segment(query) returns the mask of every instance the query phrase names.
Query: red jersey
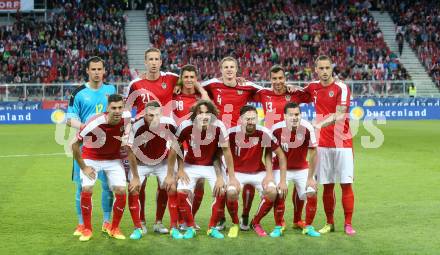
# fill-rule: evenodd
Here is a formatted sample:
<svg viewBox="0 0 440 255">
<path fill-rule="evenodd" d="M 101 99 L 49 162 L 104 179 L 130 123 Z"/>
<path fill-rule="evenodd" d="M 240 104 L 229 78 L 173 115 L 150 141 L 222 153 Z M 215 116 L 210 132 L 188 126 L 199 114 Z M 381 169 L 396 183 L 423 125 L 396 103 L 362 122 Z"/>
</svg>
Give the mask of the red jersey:
<svg viewBox="0 0 440 255">
<path fill-rule="evenodd" d="M 191 114 L 190 111 L 192 106 L 201 98 L 200 94 L 182 94 L 181 92 L 181 94 L 173 96 L 174 108 L 174 118 L 177 124 L 180 125 L 184 120 L 189 119 Z"/>
<path fill-rule="evenodd" d="M 134 122 L 128 140 L 128 144 L 136 156 L 137 159 L 140 164 L 149 165 L 156 165 L 166 159 L 168 152 L 167 141 L 175 140 L 176 124 L 172 118 L 161 116 L 159 125 L 155 128 L 150 128 L 146 123 L 144 118 L 141 118 Z"/>
<path fill-rule="evenodd" d="M 160 102 L 162 106 L 166 106 L 164 110 L 164 115 L 168 115 L 171 111 L 171 105 L 167 105 L 172 101 L 174 87 L 177 83 L 179 76 L 176 74 L 169 72 L 160 72 L 160 75 L 158 79 L 153 81 L 145 79 L 141 79 L 137 78 L 130 82 L 129 87 L 129 91 L 127 97 L 127 102 L 133 104 L 133 107 L 136 107 L 136 115 L 139 115 L 144 109 L 146 103 L 152 100 L 156 100 Z M 130 97 L 133 95 L 133 98 Z"/>
<path fill-rule="evenodd" d="M 265 171 L 265 166 L 263 163 L 263 156 L 266 148 L 271 148 L 273 152 L 280 146 L 276 138 L 271 134 L 270 130 L 257 124 L 256 130 L 252 135 L 248 135 L 242 130 L 241 125 L 228 129 L 230 143 L 234 164 L 234 171 L 242 173 L 253 174 L 258 172 Z"/>
<path fill-rule="evenodd" d="M 107 112 L 96 115 L 90 119 L 78 133 L 77 135 L 77 139 L 83 142 L 82 153 L 82 159 L 103 160 L 110 160 L 121 159 L 120 150 L 123 136 L 128 124 L 129 124 L 131 115 L 128 111 L 123 113 L 121 121 L 115 125 L 111 125 L 107 124 L 108 120 L 108 114 Z"/>
<path fill-rule="evenodd" d="M 320 147 L 341 148 L 352 148 L 352 137 L 349 124 L 349 112 L 351 92 L 348 86 L 344 83 L 340 81 L 335 81 L 331 84 L 327 86 L 323 86 L 319 81 L 311 82 L 304 90 L 309 93 L 315 104 L 315 108 L 318 123 L 329 116 L 328 115 L 336 113 L 336 106 L 347 106 L 346 113 L 347 114 L 344 122 L 336 125 L 330 125 L 321 129 L 318 135 L 319 145 Z"/>
<path fill-rule="evenodd" d="M 311 123 L 307 121 L 302 119 L 299 126 L 294 131 L 287 129 L 285 120 L 274 125 L 272 129 L 273 134 L 280 143 L 281 147 L 285 154 L 287 159 L 287 170 L 300 170 L 308 168 L 307 154 L 309 148 L 313 148 L 317 146 L 317 142 L 314 129 Z M 273 169 L 279 169 L 279 163 L 278 158 L 274 158 L 273 165 Z"/>
<path fill-rule="evenodd" d="M 266 127 L 270 127 L 274 124 L 284 120 L 284 108 L 287 103 L 292 102 L 296 102 L 297 104 L 304 103 L 311 103 L 311 98 L 309 94 L 301 91 L 297 91 L 292 93 L 287 92 L 279 95 L 274 93 L 273 89 L 264 88 L 256 92 L 253 100 L 262 104 L 265 115 L 265 123 Z"/>
<path fill-rule="evenodd" d="M 209 126 L 207 130 L 200 131 L 194 128 L 192 120 L 185 120 L 179 127 L 176 133 L 177 140 L 181 143 L 186 142 L 189 146 L 188 147 L 188 151 L 185 155 L 184 162 L 195 165 L 201 165 L 212 166 L 214 159 L 216 155 L 217 148 L 228 142 L 228 137 L 226 128 L 224 124 L 220 121 L 216 120 Z"/>
<path fill-rule="evenodd" d="M 232 127 L 237 125 L 238 120 L 240 116 L 239 112 L 240 112 L 241 107 L 245 105 L 253 99 L 253 95 L 259 90 L 263 88 L 251 82 L 247 82 L 242 85 L 237 85 L 234 87 L 225 86 L 223 82 L 215 78 L 210 80 L 209 80 L 202 83 L 203 88 L 207 91 L 220 113 L 219 117 L 222 121 L 228 127 Z"/>
</svg>

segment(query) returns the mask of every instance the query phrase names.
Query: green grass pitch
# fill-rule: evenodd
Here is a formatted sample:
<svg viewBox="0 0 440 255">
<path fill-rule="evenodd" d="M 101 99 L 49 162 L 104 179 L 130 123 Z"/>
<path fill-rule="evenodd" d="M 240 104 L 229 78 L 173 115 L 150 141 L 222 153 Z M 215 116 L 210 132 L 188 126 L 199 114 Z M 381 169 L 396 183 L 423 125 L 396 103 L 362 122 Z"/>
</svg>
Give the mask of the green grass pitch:
<svg viewBox="0 0 440 255">
<path fill-rule="evenodd" d="M 258 238 L 254 232 L 240 232 L 238 239 L 212 240 L 205 235 L 211 201 L 210 192 L 206 190 L 204 201 L 195 220 L 203 227 L 194 240 L 171 240 L 169 236 L 153 234 L 151 228 L 155 213 L 155 197 L 156 181 L 149 179 L 147 191 L 147 220 L 151 231 L 139 241 L 110 239 L 98 231 L 102 220 L 99 185 L 95 188 L 93 217 L 94 237 L 90 242 L 81 243 L 72 235 L 76 222 L 74 206 L 74 184 L 70 181 L 72 160 L 63 155 L 11 157 L 7 155 L 29 155 L 62 152 L 63 148 L 54 141 L 55 125 L 0 125 L 0 254 L 216 254 L 438 254 L 440 235 L 438 231 L 440 224 L 440 192 L 438 188 L 440 181 L 440 121 L 388 121 L 386 125 L 376 125 L 384 134 L 384 144 L 376 149 L 366 149 L 361 146 L 361 136 L 372 135 L 361 126 L 354 139 L 355 147 L 355 210 L 353 222 L 358 234 L 352 238 L 343 234 L 343 216 L 340 199 L 340 188 L 337 189 L 336 222 L 336 232 L 317 238 L 310 238 L 291 228 L 292 215 L 291 186 L 285 217 L 289 225 L 283 237 L 278 239 Z M 133 226 L 127 209 L 120 227 L 128 237 Z M 318 228 L 324 224 L 325 220 L 321 197 L 314 225 Z M 262 224 L 269 232 L 274 225 L 271 211 Z M 255 212 L 259 199 L 257 195 L 250 215 Z M 164 221 L 168 223 L 168 211 Z"/>
</svg>

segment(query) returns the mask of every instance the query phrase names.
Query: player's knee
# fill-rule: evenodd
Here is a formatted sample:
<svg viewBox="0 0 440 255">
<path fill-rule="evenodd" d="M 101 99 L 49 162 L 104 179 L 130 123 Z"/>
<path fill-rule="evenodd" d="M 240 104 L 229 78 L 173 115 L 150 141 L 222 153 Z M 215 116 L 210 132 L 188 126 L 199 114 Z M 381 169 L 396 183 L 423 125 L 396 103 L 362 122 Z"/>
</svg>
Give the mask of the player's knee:
<svg viewBox="0 0 440 255">
<path fill-rule="evenodd" d="M 177 188 L 176 185 L 172 185 L 168 191 L 168 193 L 167 191 L 168 195 L 172 195 L 176 193 L 177 192 Z"/>
<path fill-rule="evenodd" d="M 135 190 L 132 191 L 131 192 L 130 190 L 129 195 L 134 195 L 132 196 L 139 195 L 139 191 Z"/>
<path fill-rule="evenodd" d="M 199 179 L 198 178 L 196 185 L 196 189 L 203 189 L 204 187 L 205 179 L 203 178 Z"/>
<path fill-rule="evenodd" d="M 82 190 L 82 192 L 92 193 L 93 191 L 93 186 L 83 186 L 81 190 Z"/>
<path fill-rule="evenodd" d="M 229 201 L 233 201 L 238 200 L 238 196 L 239 196 L 237 189 L 233 186 L 228 186 L 226 193 L 227 198 Z"/>
<path fill-rule="evenodd" d="M 192 194 L 193 193 L 189 190 L 183 189 L 177 190 L 178 193 L 183 193 L 188 196 L 191 196 Z"/>
<path fill-rule="evenodd" d="M 113 192 L 118 195 L 122 195 L 125 194 L 125 187 L 121 186 L 114 186 L 113 188 Z"/>
<path fill-rule="evenodd" d="M 275 200 L 277 196 L 277 192 L 276 188 L 272 187 L 268 187 L 265 191 L 265 195 L 272 201 L 274 201 Z"/>
</svg>

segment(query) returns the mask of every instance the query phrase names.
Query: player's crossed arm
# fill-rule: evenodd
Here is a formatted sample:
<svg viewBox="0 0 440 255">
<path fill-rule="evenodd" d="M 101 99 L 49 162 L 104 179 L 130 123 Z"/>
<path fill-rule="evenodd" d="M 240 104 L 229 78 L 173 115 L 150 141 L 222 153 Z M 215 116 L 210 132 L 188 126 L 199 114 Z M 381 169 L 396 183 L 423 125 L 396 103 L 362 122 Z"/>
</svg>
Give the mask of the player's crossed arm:
<svg viewBox="0 0 440 255">
<path fill-rule="evenodd" d="M 347 117 L 346 113 L 347 109 L 347 106 L 338 105 L 337 107 L 336 105 L 336 113 L 331 114 L 326 118 L 320 122 L 318 123 L 313 123 L 313 125 L 315 129 L 319 129 L 335 124 L 336 122 L 345 121 L 345 120 Z"/>
</svg>

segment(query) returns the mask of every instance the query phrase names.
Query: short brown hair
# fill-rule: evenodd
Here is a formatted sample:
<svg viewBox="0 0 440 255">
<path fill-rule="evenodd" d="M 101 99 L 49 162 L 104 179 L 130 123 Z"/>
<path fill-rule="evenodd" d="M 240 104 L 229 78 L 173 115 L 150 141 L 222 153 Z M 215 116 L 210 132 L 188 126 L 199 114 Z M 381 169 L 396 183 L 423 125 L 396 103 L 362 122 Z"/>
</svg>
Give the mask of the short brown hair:
<svg viewBox="0 0 440 255">
<path fill-rule="evenodd" d="M 326 60 L 330 62 L 331 65 L 332 63 L 332 61 L 330 57 L 326 55 L 321 55 L 317 57 L 315 61 L 315 66 L 317 66 L 318 61 L 324 61 Z"/>
<path fill-rule="evenodd" d="M 144 54 L 144 58 L 146 61 L 148 53 L 155 52 L 159 53 L 161 56 L 161 51 L 157 48 L 152 47 L 152 48 L 147 49 Z"/>
<path fill-rule="evenodd" d="M 201 106 L 204 105 L 208 108 L 208 113 L 210 113 L 214 115 L 217 119 L 219 113 L 217 108 L 216 107 L 211 101 L 205 100 L 199 100 L 191 109 L 191 115 L 190 117 L 191 121 L 194 121 Z"/>
<path fill-rule="evenodd" d="M 184 85 L 183 84 L 183 74 L 185 71 L 190 72 L 194 72 L 197 78 L 198 73 L 196 67 L 194 65 L 188 64 L 186 65 L 184 65 L 181 69 L 178 82 L 176 83 L 180 86 Z"/>
<path fill-rule="evenodd" d="M 160 108 L 161 106 L 159 102 L 155 100 L 154 100 L 147 102 L 145 106 L 145 108 L 154 107 L 154 108 L 158 108 L 158 107 Z"/>
<path fill-rule="evenodd" d="M 272 73 L 276 73 L 280 71 L 282 71 L 284 75 L 285 73 L 285 71 L 283 67 L 279 65 L 273 65 L 270 69 L 270 76 L 272 76 Z"/>
</svg>

